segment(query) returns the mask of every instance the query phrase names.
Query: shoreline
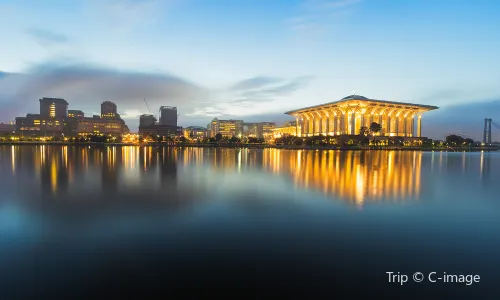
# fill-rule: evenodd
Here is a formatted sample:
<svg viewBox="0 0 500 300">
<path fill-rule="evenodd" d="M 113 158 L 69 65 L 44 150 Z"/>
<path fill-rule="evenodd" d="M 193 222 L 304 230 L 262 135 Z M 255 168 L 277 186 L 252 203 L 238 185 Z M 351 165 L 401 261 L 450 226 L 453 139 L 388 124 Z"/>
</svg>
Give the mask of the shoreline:
<svg viewBox="0 0 500 300">
<path fill-rule="evenodd" d="M 61 146 L 106 147 L 112 146 L 117 147 L 146 146 L 184 148 L 182 147 L 202 148 L 235 148 L 258 149 L 265 149 L 302 150 L 330 150 L 353 151 L 435 151 L 458 152 L 486 152 L 497 151 L 500 149 L 494 146 L 486 147 L 437 147 L 433 148 L 425 147 L 417 147 L 377 146 L 364 146 L 350 147 L 328 146 L 284 146 L 252 144 L 206 144 L 184 143 L 144 143 L 140 144 L 122 143 L 96 143 L 88 142 L 84 143 L 64 142 L 41 142 L 25 141 L 21 142 L 17 141 L 10 141 L 6 142 L 0 142 L 0 145 L 8 145 L 17 146 L 21 145 L 38 146 L 42 145 Z"/>
</svg>

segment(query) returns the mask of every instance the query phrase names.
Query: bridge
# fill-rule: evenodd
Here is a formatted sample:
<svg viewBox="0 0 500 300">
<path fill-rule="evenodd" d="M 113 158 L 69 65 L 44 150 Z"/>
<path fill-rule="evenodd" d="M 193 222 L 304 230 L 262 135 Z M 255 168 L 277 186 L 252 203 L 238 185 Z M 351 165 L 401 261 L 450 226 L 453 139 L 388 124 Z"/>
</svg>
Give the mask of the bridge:
<svg viewBox="0 0 500 300">
<path fill-rule="evenodd" d="M 495 122 L 490 118 L 485 118 L 484 129 L 483 139 L 483 143 L 487 144 L 491 144 L 491 129 L 492 125 L 498 129 L 500 129 L 500 124 L 499 124 Z"/>
</svg>

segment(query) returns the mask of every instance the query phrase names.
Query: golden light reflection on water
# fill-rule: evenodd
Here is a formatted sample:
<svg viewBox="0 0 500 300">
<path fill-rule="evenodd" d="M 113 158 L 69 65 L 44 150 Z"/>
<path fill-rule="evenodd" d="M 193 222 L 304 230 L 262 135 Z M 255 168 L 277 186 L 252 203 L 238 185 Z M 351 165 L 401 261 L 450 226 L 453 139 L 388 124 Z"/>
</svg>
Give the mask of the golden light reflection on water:
<svg viewBox="0 0 500 300">
<path fill-rule="evenodd" d="M 246 176 L 253 176 L 265 173 L 272 173 L 279 181 L 284 180 L 297 190 L 303 189 L 323 193 L 327 196 L 349 202 L 361 209 L 367 202 L 389 201 L 403 201 L 418 199 L 421 193 L 422 168 L 426 169 L 427 174 L 440 174 L 438 178 L 473 173 L 486 180 L 491 169 L 491 153 L 436 153 L 384 151 L 318 151 L 300 150 L 296 151 L 272 149 L 217 149 L 195 148 L 162 148 L 133 146 L 127 147 L 74 147 L 40 146 L 32 148 L 10 146 L 3 148 L 2 157 L 9 157 L 9 170 L 16 176 L 30 168 L 31 176 L 38 178 L 47 191 L 60 195 L 72 184 L 81 185 L 101 179 L 104 187 L 112 186 L 119 190 L 120 184 L 135 186 L 147 185 L 153 182 L 161 182 L 160 177 L 169 178 L 166 174 L 176 169 L 175 165 L 215 169 L 214 176 L 241 176 L 241 184 L 245 184 Z M 426 156 L 426 164 L 421 163 Z"/>
<path fill-rule="evenodd" d="M 12 170 L 12 174 L 15 175 L 16 163 L 16 155 L 15 146 L 11 146 L 11 160 Z"/>
<path fill-rule="evenodd" d="M 53 159 L 51 163 L 50 176 L 52 192 L 55 193 L 57 192 L 57 186 L 58 182 L 57 173 L 57 167 L 56 160 Z"/>
<path fill-rule="evenodd" d="M 411 153 L 380 152 L 351 152 L 329 151 L 320 152 L 314 151 L 286 151 L 279 154 L 275 152 L 282 152 L 276 149 L 269 149 L 264 152 L 264 167 L 272 172 L 291 177 L 294 184 L 310 190 L 322 191 L 326 194 L 341 198 L 354 203 L 361 208 L 366 201 L 376 201 L 387 200 L 400 201 L 411 197 L 418 198 L 420 190 L 421 178 L 420 174 L 421 170 L 422 152 Z"/>
</svg>

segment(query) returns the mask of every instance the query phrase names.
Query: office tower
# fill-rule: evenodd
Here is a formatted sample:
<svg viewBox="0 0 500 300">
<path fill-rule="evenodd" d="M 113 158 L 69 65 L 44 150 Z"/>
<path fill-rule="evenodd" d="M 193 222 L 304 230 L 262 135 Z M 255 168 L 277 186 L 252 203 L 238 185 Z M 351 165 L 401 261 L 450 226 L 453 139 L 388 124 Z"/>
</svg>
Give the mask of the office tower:
<svg viewBox="0 0 500 300">
<path fill-rule="evenodd" d="M 40 117 L 45 118 L 58 118 L 67 117 L 68 106 L 68 102 L 66 100 L 59 98 L 48 98 L 44 97 L 39 99 L 40 105 Z"/>
<path fill-rule="evenodd" d="M 117 108 L 116 104 L 110 101 L 104 101 L 101 105 L 101 118 L 106 119 L 113 119 L 117 118 Z"/>
<path fill-rule="evenodd" d="M 160 116 L 159 125 L 177 126 L 177 118 L 178 114 L 177 111 L 177 107 L 164 106 L 160 106 Z"/>
</svg>

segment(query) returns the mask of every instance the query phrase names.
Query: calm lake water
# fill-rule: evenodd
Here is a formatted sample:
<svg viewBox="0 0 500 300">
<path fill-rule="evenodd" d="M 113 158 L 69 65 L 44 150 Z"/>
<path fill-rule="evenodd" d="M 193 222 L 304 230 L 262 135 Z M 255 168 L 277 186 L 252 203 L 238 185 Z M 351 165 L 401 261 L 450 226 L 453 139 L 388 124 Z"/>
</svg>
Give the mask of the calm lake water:
<svg viewBox="0 0 500 300">
<path fill-rule="evenodd" d="M 102 289 L 125 296 L 130 289 L 141 289 L 169 294 L 205 290 L 217 293 L 239 288 L 239 295 L 269 295 L 271 290 L 309 298 L 318 295 L 334 295 L 341 291 L 354 295 L 363 290 L 378 299 L 395 294 L 424 297 L 441 293 L 459 298 L 463 296 L 498 299 L 500 280 L 500 153 L 403 152 L 397 151 L 305 151 L 279 150 L 134 147 L 0 146 L 0 299 L 49 296 L 90 295 Z M 437 274 L 480 275 L 480 282 L 469 286 L 464 283 L 428 282 L 427 275 L 433 271 Z M 389 282 L 387 271 L 409 275 L 406 284 Z M 414 272 L 422 272 L 427 278 L 421 283 L 412 282 Z"/>
</svg>

